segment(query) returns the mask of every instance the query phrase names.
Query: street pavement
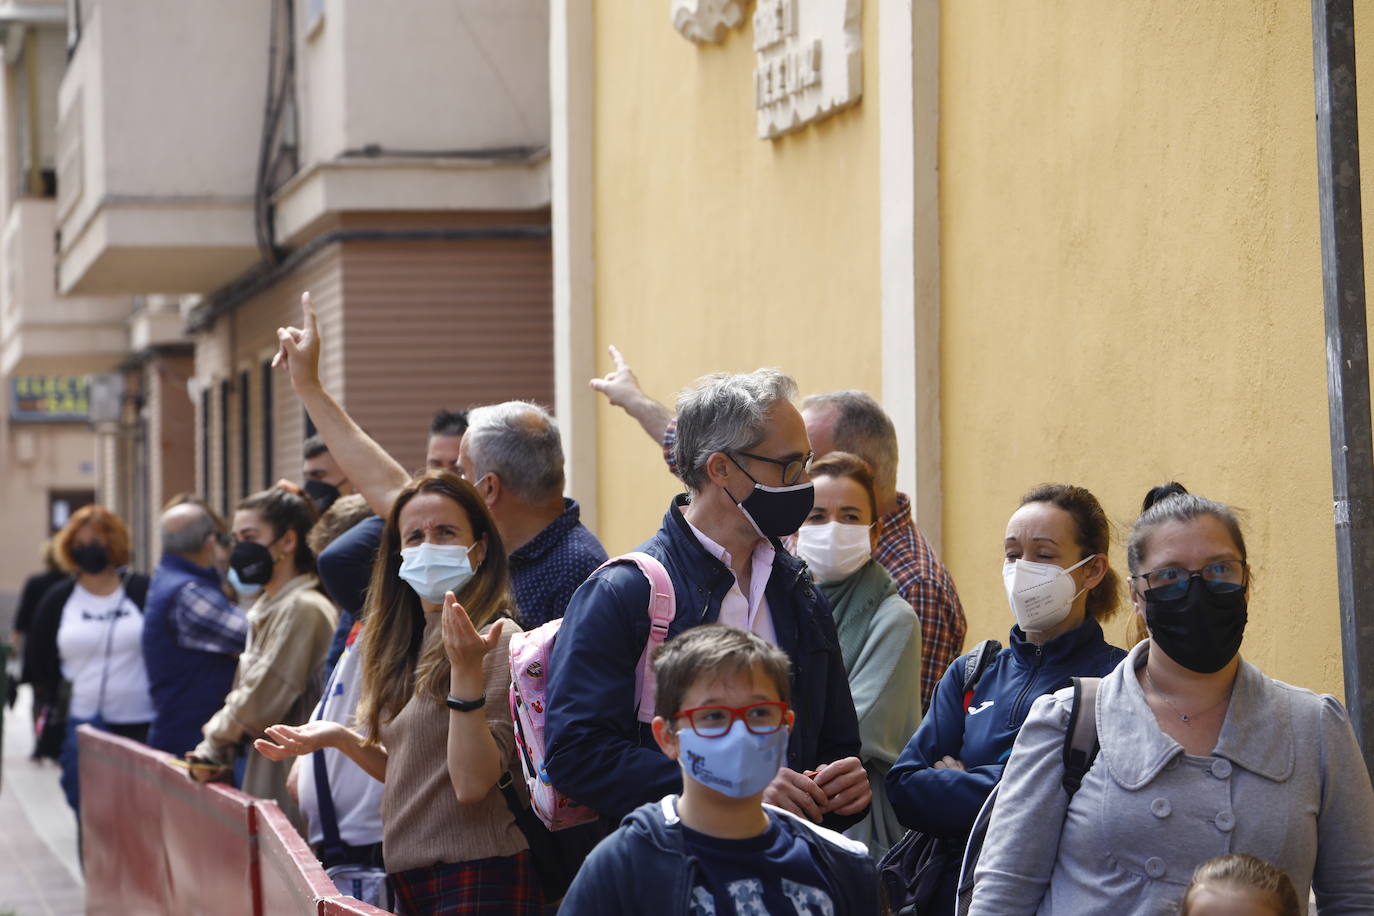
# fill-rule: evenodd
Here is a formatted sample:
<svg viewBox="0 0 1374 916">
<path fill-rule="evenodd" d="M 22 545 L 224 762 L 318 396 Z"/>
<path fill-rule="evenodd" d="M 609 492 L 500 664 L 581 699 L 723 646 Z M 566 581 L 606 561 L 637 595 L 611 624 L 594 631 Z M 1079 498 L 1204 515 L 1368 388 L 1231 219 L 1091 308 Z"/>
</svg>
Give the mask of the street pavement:
<svg viewBox="0 0 1374 916">
<path fill-rule="evenodd" d="M 4 712 L 3 759 L 0 787 L 0 916 L 78 916 L 84 912 L 84 887 L 77 852 L 76 821 L 59 788 L 57 764 L 51 762 L 35 763 L 28 758 L 33 746 L 29 689 L 21 686 L 19 702 Z"/>
</svg>

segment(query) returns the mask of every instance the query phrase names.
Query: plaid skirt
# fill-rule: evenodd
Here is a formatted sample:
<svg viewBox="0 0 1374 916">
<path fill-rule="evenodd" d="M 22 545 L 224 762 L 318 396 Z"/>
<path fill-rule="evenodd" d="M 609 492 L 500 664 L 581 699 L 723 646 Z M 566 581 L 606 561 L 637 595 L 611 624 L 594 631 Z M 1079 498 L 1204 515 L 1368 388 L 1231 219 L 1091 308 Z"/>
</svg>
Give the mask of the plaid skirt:
<svg viewBox="0 0 1374 916">
<path fill-rule="evenodd" d="M 514 856 L 485 858 L 458 863 L 444 863 L 390 875 L 400 910 L 406 916 L 466 916 L 470 914 L 512 914 L 516 916 L 539 916 L 544 912 L 544 899 L 530 852 L 523 851 Z"/>
</svg>

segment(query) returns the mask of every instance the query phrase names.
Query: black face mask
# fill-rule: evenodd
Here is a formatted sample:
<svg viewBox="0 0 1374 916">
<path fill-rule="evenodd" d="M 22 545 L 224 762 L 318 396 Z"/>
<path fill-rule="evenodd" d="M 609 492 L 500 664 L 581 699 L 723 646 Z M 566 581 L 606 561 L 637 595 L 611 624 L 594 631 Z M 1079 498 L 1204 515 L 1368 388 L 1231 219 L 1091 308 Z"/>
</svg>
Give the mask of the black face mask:
<svg viewBox="0 0 1374 916">
<path fill-rule="evenodd" d="M 754 482 L 753 490 L 745 499 L 736 503 L 746 518 L 761 536 L 779 538 L 785 537 L 797 531 L 810 512 L 814 504 L 814 485 L 810 482 L 790 486 L 776 487 L 766 486 L 759 483 L 741 467 L 740 470 Z M 727 496 L 734 500 L 727 489 Z"/>
<path fill-rule="evenodd" d="M 270 581 L 273 573 L 274 561 L 268 548 L 255 542 L 240 541 L 234 547 L 228 560 L 242 583 L 250 585 L 264 585 Z"/>
<path fill-rule="evenodd" d="M 1187 669 L 1199 673 L 1213 673 L 1222 669 L 1239 651 L 1248 617 L 1246 589 L 1242 588 L 1230 592 L 1214 593 L 1205 587 L 1200 577 L 1193 577 L 1187 592 L 1183 597 L 1162 600 L 1151 596 L 1159 590 L 1151 589 L 1144 591 L 1146 621 L 1153 641 L 1171 659 Z"/>
<path fill-rule="evenodd" d="M 70 551 L 72 561 L 84 572 L 90 574 L 97 574 L 109 567 L 109 554 L 107 549 L 104 545 L 97 543 L 90 543 L 73 546 Z"/>
<path fill-rule="evenodd" d="M 338 487 L 324 481 L 311 478 L 305 481 L 303 487 L 305 493 L 314 503 L 317 513 L 324 514 L 341 495 Z"/>
</svg>

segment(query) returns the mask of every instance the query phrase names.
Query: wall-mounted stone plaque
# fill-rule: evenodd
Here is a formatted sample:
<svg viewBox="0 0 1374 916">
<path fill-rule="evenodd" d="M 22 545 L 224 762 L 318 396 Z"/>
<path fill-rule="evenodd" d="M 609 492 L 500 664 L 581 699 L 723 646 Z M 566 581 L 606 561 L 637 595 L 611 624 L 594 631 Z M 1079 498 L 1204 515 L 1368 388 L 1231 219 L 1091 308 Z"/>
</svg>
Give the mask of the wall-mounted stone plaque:
<svg viewBox="0 0 1374 916">
<path fill-rule="evenodd" d="M 794 130 L 858 102 L 862 91 L 860 0 L 757 0 L 752 19 L 754 47 L 757 59 L 754 77 L 758 137 L 772 138 Z"/>
</svg>

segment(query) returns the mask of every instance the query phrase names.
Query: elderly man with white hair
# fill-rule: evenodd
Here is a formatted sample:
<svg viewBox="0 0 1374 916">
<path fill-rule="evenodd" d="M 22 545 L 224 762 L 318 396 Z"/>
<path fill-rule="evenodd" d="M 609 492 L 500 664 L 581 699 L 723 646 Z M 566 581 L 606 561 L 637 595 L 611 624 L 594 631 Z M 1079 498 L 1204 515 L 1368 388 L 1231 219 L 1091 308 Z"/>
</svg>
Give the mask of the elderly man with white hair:
<svg viewBox="0 0 1374 916">
<path fill-rule="evenodd" d="M 801 562 L 786 551 L 780 539 L 799 528 L 813 505 L 813 492 L 807 472 L 811 451 L 802 417 L 791 401 L 797 390 L 792 379 L 776 369 L 762 369 L 752 373 L 706 375 L 677 402 L 676 463 L 688 492 L 675 497 L 657 534 L 639 548 L 662 562 L 672 581 L 677 606 L 666 640 L 699 625 L 720 622 L 749 630 L 784 650 L 791 660 L 793 724 L 783 764 L 764 791 L 763 801 L 840 830 L 862 818 L 872 794 L 861 762 L 858 725 L 831 613 Z M 607 828 L 639 805 L 682 791 L 681 768 L 658 749 L 650 725 L 636 720 L 636 667 L 649 637 L 649 583 L 634 565 L 618 564 L 597 572 L 574 594 L 552 652 L 549 677 L 546 768 L 552 784 L 569 797 L 597 810 Z"/>
</svg>

